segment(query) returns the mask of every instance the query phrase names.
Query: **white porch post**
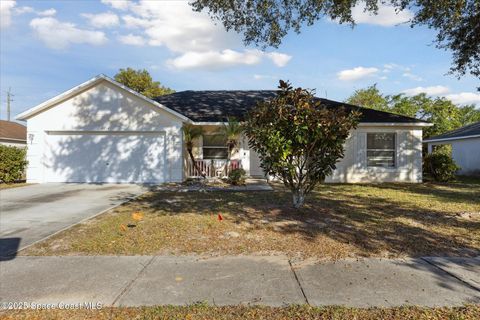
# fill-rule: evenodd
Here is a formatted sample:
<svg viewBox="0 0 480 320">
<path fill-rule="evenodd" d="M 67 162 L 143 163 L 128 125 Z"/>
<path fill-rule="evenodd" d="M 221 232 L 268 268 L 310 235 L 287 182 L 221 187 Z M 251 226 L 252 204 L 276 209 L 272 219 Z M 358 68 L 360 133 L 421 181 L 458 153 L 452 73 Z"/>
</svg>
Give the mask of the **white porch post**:
<svg viewBox="0 0 480 320">
<path fill-rule="evenodd" d="M 432 153 L 433 149 L 433 145 L 432 143 L 428 143 L 427 146 L 428 151 L 427 149 L 428 154 Z"/>
</svg>

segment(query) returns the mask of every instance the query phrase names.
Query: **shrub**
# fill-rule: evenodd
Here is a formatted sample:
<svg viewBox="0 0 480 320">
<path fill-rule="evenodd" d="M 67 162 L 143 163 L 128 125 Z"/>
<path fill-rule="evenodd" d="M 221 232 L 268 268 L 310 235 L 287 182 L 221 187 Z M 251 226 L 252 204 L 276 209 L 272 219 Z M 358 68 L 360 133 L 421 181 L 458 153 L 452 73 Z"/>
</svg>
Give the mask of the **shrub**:
<svg viewBox="0 0 480 320">
<path fill-rule="evenodd" d="M 238 168 L 230 171 L 228 175 L 228 181 L 233 185 L 241 185 L 245 184 L 246 173 L 244 169 Z"/>
<path fill-rule="evenodd" d="M 450 155 L 446 152 L 436 151 L 430 154 L 429 154 L 424 157 L 424 169 L 425 173 L 436 181 L 445 182 L 449 181 L 455 178 L 455 173 L 459 168 Z"/>
<path fill-rule="evenodd" d="M 0 145 L 0 181 L 6 183 L 11 183 L 22 178 L 24 172 L 27 164 L 26 155 L 26 149 L 10 146 Z"/>
<path fill-rule="evenodd" d="M 433 153 L 440 153 L 445 154 L 451 157 L 452 153 L 452 146 L 447 144 L 443 145 L 437 145 L 433 146 Z"/>
</svg>

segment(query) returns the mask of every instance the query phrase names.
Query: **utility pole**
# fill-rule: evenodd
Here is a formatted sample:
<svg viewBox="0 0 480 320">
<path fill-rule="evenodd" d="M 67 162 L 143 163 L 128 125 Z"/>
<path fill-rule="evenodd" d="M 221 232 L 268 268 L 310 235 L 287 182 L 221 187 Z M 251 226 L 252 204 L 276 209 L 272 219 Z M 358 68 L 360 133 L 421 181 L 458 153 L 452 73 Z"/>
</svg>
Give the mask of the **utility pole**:
<svg viewBox="0 0 480 320">
<path fill-rule="evenodd" d="M 15 95 L 11 94 L 11 88 L 9 88 L 7 92 L 7 121 L 10 121 L 11 109 L 11 102 L 13 101 L 12 97 Z"/>
</svg>

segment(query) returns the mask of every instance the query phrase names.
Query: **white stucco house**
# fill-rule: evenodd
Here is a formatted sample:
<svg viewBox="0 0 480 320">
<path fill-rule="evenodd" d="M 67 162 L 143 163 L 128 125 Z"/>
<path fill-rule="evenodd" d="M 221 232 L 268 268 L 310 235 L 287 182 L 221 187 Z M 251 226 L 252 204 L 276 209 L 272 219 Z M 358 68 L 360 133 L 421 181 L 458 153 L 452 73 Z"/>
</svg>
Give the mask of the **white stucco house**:
<svg viewBox="0 0 480 320">
<path fill-rule="evenodd" d="M 27 182 L 151 183 L 178 182 L 196 174 L 183 145 L 182 126 L 187 123 L 204 127 L 205 134 L 195 142 L 194 154 L 199 164 L 210 175 L 218 175 L 223 172 L 226 161 L 226 149 L 223 138 L 215 132 L 229 116 L 241 120 L 257 101 L 273 97 L 276 91 L 185 91 L 150 99 L 103 75 L 99 75 L 41 104 L 18 115 L 17 119 L 27 121 L 28 168 L 27 173 Z M 340 160 L 334 173 L 328 178 L 328 182 L 422 182 L 422 128 L 430 124 L 416 119 L 359 107 L 320 98 L 322 104 L 330 108 L 344 107 L 348 110 L 359 110 L 362 115 L 358 128 L 354 130 L 345 145 L 345 157 Z M 232 158 L 234 165 L 243 167 L 249 176 L 264 177 L 258 155 L 249 149 L 246 137 L 240 136 L 239 146 Z"/>
<path fill-rule="evenodd" d="M 460 168 L 458 172 L 459 174 L 464 175 L 480 174 L 480 122 L 477 122 L 440 135 L 432 137 L 424 141 L 428 147 L 428 151 L 430 154 L 437 145 L 451 145 L 452 158 Z"/>
</svg>

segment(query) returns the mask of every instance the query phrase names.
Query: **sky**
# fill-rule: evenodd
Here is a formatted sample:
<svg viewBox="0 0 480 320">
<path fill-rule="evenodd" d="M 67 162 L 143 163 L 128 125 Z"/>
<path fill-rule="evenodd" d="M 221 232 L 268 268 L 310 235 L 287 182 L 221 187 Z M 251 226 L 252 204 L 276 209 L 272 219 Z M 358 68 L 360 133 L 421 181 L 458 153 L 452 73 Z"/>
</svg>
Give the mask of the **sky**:
<svg viewBox="0 0 480 320">
<path fill-rule="evenodd" d="M 279 79 L 288 80 L 294 85 L 316 90 L 317 96 L 343 101 L 356 90 L 375 84 L 383 93 L 412 95 L 422 92 L 434 97 L 444 96 L 458 104 L 474 104 L 480 109 L 479 80 L 469 75 L 460 78 L 448 74 L 451 63 L 451 52 L 435 48 L 434 41 L 436 32 L 425 27 L 410 28 L 407 22 L 412 16 L 412 12 L 407 10 L 397 13 L 391 7 L 381 6 L 377 17 L 364 13 L 362 7 L 354 7 L 354 17 L 358 24 L 354 28 L 326 19 L 320 20 L 313 26 L 304 28 L 300 34 L 289 33 L 279 48 L 268 48 L 264 51 L 254 46 L 244 46 L 241 34 L 225 31 L 222 25 L 216 24 L 204 13 L 193 12 L 186 1 L 102 0 L 36 1 L 0 0 L 0 118 L 6 119 L 6 92 L 10 89 L 13 95 L 12 117 L 99 74 L 113 77 L 120 68 L 147 69 L 156 80 L 177 91 L 187 90 L 272 89 L 277 87 Z"/>
</svg>

